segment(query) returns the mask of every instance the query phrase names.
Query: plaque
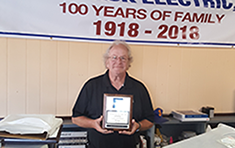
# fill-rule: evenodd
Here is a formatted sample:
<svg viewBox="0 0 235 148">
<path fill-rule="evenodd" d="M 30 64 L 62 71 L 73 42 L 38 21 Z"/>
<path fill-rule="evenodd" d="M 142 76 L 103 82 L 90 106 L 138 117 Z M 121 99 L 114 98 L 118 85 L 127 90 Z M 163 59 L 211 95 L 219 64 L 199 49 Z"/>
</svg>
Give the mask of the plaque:
<svg viewBox="0 0 235 148">
<path fill-rule="evenodd" d="M 131 130 L 132 110 L 132 105 L 133 97 L 132 95 L 116 94 L 104 94 L 103 109 L 103 117 L 102 128 L 112 130 L 117 130 L 115 131 L 122 130 Z"/>
</svg>

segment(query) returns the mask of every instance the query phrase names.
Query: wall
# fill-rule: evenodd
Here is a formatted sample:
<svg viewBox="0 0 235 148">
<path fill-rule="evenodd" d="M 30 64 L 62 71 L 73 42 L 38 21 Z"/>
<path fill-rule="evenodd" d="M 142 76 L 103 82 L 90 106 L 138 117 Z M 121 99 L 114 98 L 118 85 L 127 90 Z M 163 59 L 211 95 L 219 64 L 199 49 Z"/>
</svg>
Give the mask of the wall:
<svg viewBox="0 0 235 148">
<path fill-rule="evenodd" d="M 89 78 L 105 71 L 102 59 L 102 55 L 109 45 L 104 43 L 95 43 L 60 41 L 13 38 L 0 38 L 0 116 L 17 113 L 38 114 L 53 114 L 63 116 L 71 115 L 71 109 L 79 91 L 84 82 Z M 199 109 L 203 106 L 208 105 L 214 106 L 217 113 L 228 113 L 235 112 L 235 50 L 232 48 L 219 48 L 179 47 L 135 45 L 131 45 L 134 61 L 129 71 L 130 74 L 144 82 L 150 91 L 154 108 L 158 107 L 162 107 L 165 113 L 169 113 L 173 109 Z"/>
</svg>

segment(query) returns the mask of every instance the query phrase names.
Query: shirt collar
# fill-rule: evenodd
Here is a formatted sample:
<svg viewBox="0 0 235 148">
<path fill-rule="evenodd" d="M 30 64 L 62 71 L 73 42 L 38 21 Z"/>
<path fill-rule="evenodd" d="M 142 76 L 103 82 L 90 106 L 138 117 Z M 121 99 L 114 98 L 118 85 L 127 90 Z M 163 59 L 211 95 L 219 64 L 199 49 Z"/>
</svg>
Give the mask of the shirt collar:
<svg viewBox="0 0 235 148">
<path fill-rule="evenodd" d="M 109 71 L 110 70 L 107 70 L 104 75 L 103 80 L 103 84 L 104 82 L 105 86 L 110 87 L 111 85 L 112 87 L 111 82 L 108 75 Z M 131 87 L 132 84 L 130 82 L 130 77 L 128 73 L 126 71 L 126 78 L 125 76 L 124 86 L 122 87 Z"/>
</svg>

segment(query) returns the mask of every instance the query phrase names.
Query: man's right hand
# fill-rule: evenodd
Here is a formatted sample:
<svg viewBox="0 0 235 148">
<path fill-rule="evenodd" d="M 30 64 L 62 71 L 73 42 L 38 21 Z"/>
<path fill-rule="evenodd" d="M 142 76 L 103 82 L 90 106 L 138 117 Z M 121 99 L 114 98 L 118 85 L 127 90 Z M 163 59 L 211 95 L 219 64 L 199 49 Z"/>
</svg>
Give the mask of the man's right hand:
<svg viewBox="0 0 235 148">
<path fill-rule="evenodd" d="M 99 132 L 105 134 L 109 134 L 114 132 L 111 130 L 103 129 L 101 126 L 101 121 L 103 120 L 103 116 L 101 116 L 97 119 L 95 119 L 94 129 L 95 129 Z"/>
</svg>

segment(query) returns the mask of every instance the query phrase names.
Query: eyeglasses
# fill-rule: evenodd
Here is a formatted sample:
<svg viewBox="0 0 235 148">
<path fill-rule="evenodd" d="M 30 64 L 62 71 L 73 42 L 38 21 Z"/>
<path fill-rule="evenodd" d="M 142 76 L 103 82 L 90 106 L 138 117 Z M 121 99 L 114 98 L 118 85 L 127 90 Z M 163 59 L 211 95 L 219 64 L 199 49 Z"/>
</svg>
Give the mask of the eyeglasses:
<svg viewBox="0 0 235 148">
<path fill-rule="evenodd" d="M 122 62 L 126 62 L 127 60 L 127 58 L 123 56 L 120 57 L 116 56 L 112 56 L 108 58 L 111 58 L 112 61 L 117 61 L 119 58 Z"/>
</svg>

